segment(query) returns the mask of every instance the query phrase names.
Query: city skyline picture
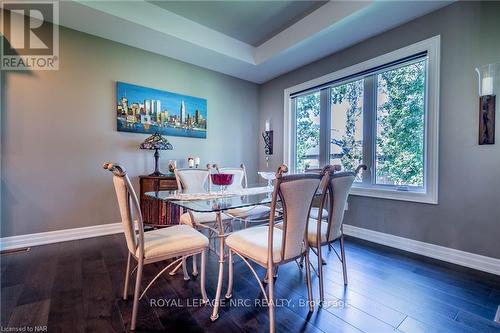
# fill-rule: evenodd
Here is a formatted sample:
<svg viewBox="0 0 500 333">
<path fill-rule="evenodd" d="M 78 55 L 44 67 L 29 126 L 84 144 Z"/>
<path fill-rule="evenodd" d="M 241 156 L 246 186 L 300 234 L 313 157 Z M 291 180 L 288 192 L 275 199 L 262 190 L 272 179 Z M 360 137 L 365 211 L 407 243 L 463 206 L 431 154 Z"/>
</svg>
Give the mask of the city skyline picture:
<svg viewBox="0 0 500 333">
<path fill-rule="evenodd" d="M 207 126 L 207 99 L 184 95 L 117 81 L 116 86 L 116 105 L 117 127 L 117 131 L 152 134 L 157 132 L 163 135 L 178 136 L 200 138 L 206 138 Z"/>
</svg>

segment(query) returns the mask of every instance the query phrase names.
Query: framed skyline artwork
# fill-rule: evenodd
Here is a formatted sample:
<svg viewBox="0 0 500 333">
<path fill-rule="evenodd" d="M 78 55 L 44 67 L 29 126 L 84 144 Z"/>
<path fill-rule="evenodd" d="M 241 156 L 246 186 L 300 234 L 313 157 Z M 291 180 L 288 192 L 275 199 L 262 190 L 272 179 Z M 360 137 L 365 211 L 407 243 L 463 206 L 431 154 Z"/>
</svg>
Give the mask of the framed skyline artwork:
<svg viewBox="0 0 500 333">
<path fill-rule="evenodd" d="M 117 81 L 116 86 L 116 101 L 117 130 L 126 132 L 143 133 L 152 134 L 157 132 L 162 135 L 201 138 L 206 138 L 207 128 L 207 100 L 200 98 L 145 87 Z"/>
</svg>

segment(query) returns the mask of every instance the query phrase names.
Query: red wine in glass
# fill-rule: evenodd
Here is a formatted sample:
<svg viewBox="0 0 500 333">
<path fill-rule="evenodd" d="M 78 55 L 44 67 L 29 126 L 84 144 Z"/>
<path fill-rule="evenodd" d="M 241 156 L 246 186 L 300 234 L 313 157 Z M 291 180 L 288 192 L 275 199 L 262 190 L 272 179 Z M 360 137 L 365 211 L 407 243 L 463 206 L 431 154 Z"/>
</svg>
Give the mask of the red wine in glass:
<svg viewBox="0 0 500 333">
<path fill-rule="evenodd" d="M 216 173 L 218 174 L 211 174 L 212 183 L 221 187 L 221 195 L 224 195 L 226 187 L 232 184 L 234 175 L 232 174 Z"/>
</svg>

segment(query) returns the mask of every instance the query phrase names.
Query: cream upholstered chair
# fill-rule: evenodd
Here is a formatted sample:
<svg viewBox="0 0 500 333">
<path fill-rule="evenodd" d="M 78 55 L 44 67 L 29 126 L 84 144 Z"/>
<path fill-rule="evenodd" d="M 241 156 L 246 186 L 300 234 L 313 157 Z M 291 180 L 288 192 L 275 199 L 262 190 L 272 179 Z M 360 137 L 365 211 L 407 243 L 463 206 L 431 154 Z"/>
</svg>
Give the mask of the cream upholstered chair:
<svg viewBox="0 0 500 333">
<path fill-rule="evenodd" d="M 310 219 L 318 219 L 319 215 L 319 208 L 317 207 L 312 207 L 310 213 Z M 309 168 L 311 169 L 307 169 L 303 172 L 308 173 L 320 173 L 325 169 L 317 168 Z M 328 218 L 328 210 L 324 208 L 322 210 L 322 219 L 326 221 Z M 341 170 L 341 166 L 339 165 L 334 165 L 332 166 L 334 171 L 339 171 Z M 322 187 L 320 184 L 320 188 Z"/>
<path fill-rule="evenodd" d="M 227 191 L 240 191 L 247 187 L 248 183 L 245 165 L 241 163 L 240 167 L 226 167 L 222 168 L 215 164 L 214 163 L 213 168 L 217 170 L 217 172 L 222 173 L 233 174 L 233 180 L 232 184 L 228 185 L 226 188 Z"/>
<path fill-rule="evenodd" d="M 144 232 L 142 216 L 138 199 L 124 168 L 117 164 L 106 163 L 102 166 L 113 173 L 113 181 L 117 197 L 128 250 L 128 254 L 123 295 L 125 301 L 128 297 L 128 287 L 131 263 L 132 258 L 137 261 L 137 267 L 132 314 L 130 329 L 135 331 L 137 317 L 138 305 L 139 301 L 156 280 L 168 269 L 182 260 L 184 256 L 201 254 L 202 258 L 201 271 L 201 293 L 204 302 L 208 302 L 205 287 L 205 268 L 206 252 L 209 243 L 206 237 L 191 227 L 184 225 L 177 225 L 148 232 Z M 176 258 L 157 274 L 140 295 L 142 274 L 144 265 L 166 260 Z M 135 231 L 134 218 L 137 222 L 138 231 Z"/>
<path fill-rule="evenodd" d="M 258 222 L 267 221 L 269 217 L 270 207 L 263 205 L 255 205 L 255 206 L 240 208 L 231 209 L 227 211 L 227 214 L 236 219 L 244 222 L 246 229 L 248 222 Z M 241 164 L 239 168 L 232 167 L 228 167 L 220 168 L 216 163 L 212 166 L 220 173 L 224 173 L 233 174 L 233 183 L 226 188 L 227 191 L 239 192 L 248 187 L 248 183 L 245 165 Z"/>
<path fill-rule="evenodd" d="M 174 169 L 178 190 L 182 190 L 188 193 L 203 193 L 211 190 L 211 185 L 210 172 L 207 165 L 207 169 L 195 169 L 191 168 L 183 169 Z M 180 216 L 180 224 L 183 224 L 193 226 L 193 219 L 198 223 L 215 222 L 215 214 L 209 213 L 186 212 Z"/>
<path fill-rule="evenodd" d="M 174 172 L 176 178 L 178 189 L 188 193 L 199 193 L 210 192 L 211 188 L 210 167 L 208 164 L 206 169 L 196 169 L 192 168 L 186 169 L 175 169 Z M 180 224 L 184 224 L 192 226 L 197 223 L 199 224 L 208 223 L 216 223 L 216 213 L 212 212 L 210 213 L 202 213 L 189 211 L 181 215 L 180 220 Z"/>
<path fill-rule="evenodd" d="M 211 182 L 210 171 L 211 167 L 208 163 L 206 169 L 191 168 L 179 169 L 174 169 L 178 188 L 186 193 L 202 193 L 211 191 Z M 215 227 L 217 217 L 215 212 L 206 213 L 200 212 L 189 211 L 184 213 L 180 217 L 180 224 L 187 225 L 200 230 L 201 231 L 200 227 L 204 224 Z M 193 275 L 197 275 L 197 256 L 193 254 L 192 259 Z M 184 257 L 182 264 L 185 279 L 190 279 L 186 269 L 186 261 Z M 209 240 L 215 239 L 215 235 L 212 228 L 207 228 Z M 169 274 L 174 275 L 180 266 L 178 266 Z M 226 220 L 230 219 L 230 217 L 223 218 Z"/>
<path fill-rule="evenodd" d="M 348 196 L 354 181 L 358 172 L 362 169 L 366 170 L 366 165 L 361 165 L 353 172 L 334 172 L 340 169 L 338 166 L 329 166 L 325 167 L 323 180 L 320 189 L 321 194 L 320 205 L 317 211 L 322 212 L 327 205 L 329 214 L 326 223 L 322 217 L 322 213 L 318 214 L 317 219 L 309 219 L 308 238 L 308 242 L 313 252 L 317 255 L 318 261 L 318 269 L 320 296 L 320 303 L 324 302 L 323 264 L 321 247 L 325 245 L 330 245 L 339 240 L 340 248 L 340 256 L 334 248 L 334 251 L 342 264 L 344 284 L 348 284 L 344 243 L 343 224 L 344 214 Z"/>
<path fill-rule="evenodd" d="M 249 260 L 267 269 L 267 277 L 274 277 L 274 269 L 283 264 L 301 257 L 305 257 L 306 263 L 306 274 L 309 302 L 309 310 L 313 312 L 312 294 L 309 263 L 309 246 L 307 240 L 307 230 L 309 214 L 313 199 L 320 183 L 322 175 L 318 174 L 307 174 L 283 176 L 283 173 L 287 172 L 287 166 L 281 165 L 277 172 L 269 218 L 269 226 L 258 226 L 238 231 L 233 233 L 227 237 L 226 242 L 229 252 L 229 279 L 226 297 L 232 297 L 233 276 L 233 254 L 237 255 L 248 265 L 260 286 L 268 305 L 269 313 L 270 332 L 275 332 L 274 305 L 274 278 L 268 278 L 268 294 L 265 290 L 256 272 L 250 264 Z M 283 208 L 283 228 L 279 229 L 274 226 L 275 210 L 279 199 Z"/>
<path fill-rule="evenodd" d="M 206 169 L 190 168 L 178 169 L 174 169 L 174 173 L 176 177 L 178 188 L 183 190 L 189 193 L 198 193 L 210 191 L 211 187 L 210 172 L 210 167 L 208 164 Z"/>
</svg>

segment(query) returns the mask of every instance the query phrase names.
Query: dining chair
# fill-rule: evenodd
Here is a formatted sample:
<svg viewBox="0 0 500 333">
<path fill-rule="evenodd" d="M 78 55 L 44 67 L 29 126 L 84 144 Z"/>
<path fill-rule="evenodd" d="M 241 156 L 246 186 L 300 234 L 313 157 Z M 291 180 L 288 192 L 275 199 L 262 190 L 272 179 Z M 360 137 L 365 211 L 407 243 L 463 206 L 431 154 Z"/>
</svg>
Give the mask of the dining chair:
<svg viewBox="0 0 500 333">
<path fill-rule="evenodd" d="M 306 263 L 306 279 L 309 303 L 309 311 L 312 312 L 314 308 L 313 304 L 309 260 L 309 244 L 307 240 L 307 230 L 310 209 L 323 174 L 282 175 L 288 171 L 286 166 L 282 165 L 277 170 L 269 217 L 269 225 L 254 227 L 237 231 L 227 237 L 226 242 L 229 254 L 229 278 L 226 298 L 232 297 L 233 277 L 233 254 L 237 255 L 249 267 L 257 281 L 268 305 L 269 315 L 269 332 L 275 332 L 274 301 L 274 278 L 268 278 L 268 289 L 267 293 L 255 270 L 250 263 L 251 261 L 262 267 L 267 269 L 267 277 L 274 277 L 275 269 L 281 265 L 301 257 L 305 257 Z M 283 211 L 283 229 L 276 228 L 274 224 L 278 200 L 280 201 Z"/>
<path fill-rule="evenodd" d="M 206 169 L 195 169 L 191 168 L 181 169 L 174 169 L 174 173 L 176 178 L 178 189 L 183 191 L 185 193 L 200 193 L 211 192 L 210 164 Z M 180 216 L 180 224 L 192 226 L 196 223 L 215 223 L 216 218 L 215 213 L 186 212 Z"/>
<path fill-rule="evenodd" d="M 233 218 L 244 223 L 244 228 L 248 227 L 248 223 L 268 222 L 270 207 L 265 205 L 256 205 L 248 207 L 230 209 L 226 212 Z M 232 191 L 237 193 L 242 191 L 248 187 L 248 183 L 246 169 L 244 164 L 241 164 L 240 167 L 228 167 L 220 168 L 216 163 L 212 167 L 220 173 L 224 173 L 233 174 L 233 183 L 225 189 L 230 192 Z"/>
<path fill-rule="evenodd" d="M 210 192 L 211 188 L 210 169 L 212 167 L 208 164 L 206 169 L 192 168 L 179 168 L 181 169 L 174 168 L 174 172 L 176 179 L 178 189 L 188 193 L 195 193 Z"/>
<path fill-rule="evenodd" d="M 311 209 L 310 214 L 310 218 L 313 219 L 318 219 L 319 213 L 319 208 L 314 206 Z M 322 172 L 324 168 L 309 168 L 304 171 L 306 173 L 320 173 Z M 322 219 L 326 221 L 328 218 L 328 211 L 325 207 L 322 210 Z M 340 171 L 342 166 L 338 165 L 332 165 L 334 171 Z M 320 184 L 320 188 L 322 187 Z"/>
<path fill-rule="evenodd" d="M 211 183 L 210 171 L 211 167 L 208 163 L 206 169 L 196 169 L 192 168 L 182 169 L 174 169 L 174 174 L 175 174 L 178 187 L 178 190 L 182 190 L 185 193 L 203 193 L 210 192 L 212 184 Z M 215 223 L 216 219 L 216 213 L 213 212 L 207 213 L 188 211 L 180 216 L 180 224 L 184 224 L 194 226 L 197 224 L 211 223 Z"/>
<path fill-rule="evenodd" d="M 309 219 L 308 235 L 307 238 L 311 251 L 317 255 L 318 263 L 317 269 L 319 280 L 320 304 L 324 303 L 324 288 L 323 263 L 321 247 L 325 245 L 331 246 L 334 242 L 339 241 L 340 249 L 340 254 L 332 247 L 336 254 L 342 265 L 344 285 L 348 284 L 346 260 L 344 242 L 343 223 L 346 205 L 350 190 L 357 174 L 362 170 L 366 170 L 366 165 L 359 165 L 355 171 L 337 172 L 340 167 L 331 165 L 324 168 L 323 172 L 324 176 L 320 188 L 320 205 L 318 209 L 319 214 L 316 219 Z M 327 223 L 323 220 L 321 212 L 324 210 L 325 204 L 328 208 L 328 213 Z"/>
<path fill-rule="evenodd" d="M 178 169 L 174 169 L 174 173 L 176 178 L 178 189 L 183 191 L 185 193 L 205 193 L 211 191 L 211 180 L 210 173 L 211 165 L 207 164 L 206 169 L 190 168 Z M 195 212 L 191 210 L 182 214 L 181 214 L 179 223 L 182 225 L 187 225 L 199 230 L 207 229 L 209 241 L 215 239 L 216 235 L 213 230 L 216 226 L 217 217 L 215 212 L 206 213 L 200 212 Z M 198 274 L 197 267 L 197 258 L 195 254 L 192 258 L 193 275 L 196 276 Z M 185 280 L 190 279 L 186 269 L 186 262 L 184 258 L 182 265 Z M 178 266 L 169 274 L 174 275 L 181 266 Z M 223 220 L 226 221 L 232 218 L 226 215 Z M 209 225 L 213 228 L 203 228 L 203 225 Z M 216 251 L 213 247 L 212 250 Z"/>
<path fill-rule="evenodd" d="M 138 304 L 147 291 L 160 276 L 173 265 L 177 264 L 186 256 L 201 254 L 201 274 L 200 283 L 202 298 L 204 303 L 208 302 L 205 287 L 205 268 L 206 254 L 209 243 L 208 238 L 189 226 L 183 225 L 177 225 L 145 232 L 144 233 L 143 220 L 138 199 L 124 168 L 118 164 L 104 163 L 103 168 L 112 172 L 114 185 L 119 207 L 128 253 L 123 294 L 123 299 L 127 301 L 129 279 L 131 274 L 136 270 L 136 277 L 130 330 L 135 330 L 137 318 Z M 167 260 L 174 259 L 153 278 L 140 295 L 143 269 L 145 265 Z M 137 266 L 130 272 L 132 258 L 137 261 Z M 137 231 L 135 227 L 134 219 L 137 223 Z"/>
</svg>

